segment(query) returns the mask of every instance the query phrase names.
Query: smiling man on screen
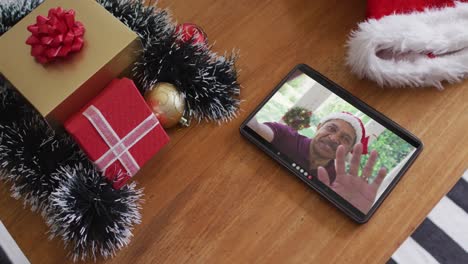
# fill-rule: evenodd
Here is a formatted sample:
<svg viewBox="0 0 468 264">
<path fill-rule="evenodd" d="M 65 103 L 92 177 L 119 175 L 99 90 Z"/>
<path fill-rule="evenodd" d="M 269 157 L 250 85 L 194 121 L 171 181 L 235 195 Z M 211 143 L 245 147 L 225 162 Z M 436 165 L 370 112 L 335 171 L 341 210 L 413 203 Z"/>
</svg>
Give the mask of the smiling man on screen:
<svg viewBox="0 0 468 264">
<path fill-rule="evenodd" d="M 377 190 L 387 173 L 385 168 L 380 169 L 377 176 L 373 182 L 369 181 L 372 171 L 377 159 L 378 154 L 375 150 L 371 152 L 368 160 L 362 171 L 361 177 L 358 173 L 362 154 L 367 154 L 367 138 L 365 132 L 365 127 L 359 118 L 347 112 L 340 112 L 329 115 L 322 119 L 313 138 L 309 138 L 300 134 L 289 126 L 279 123 L 273 122 L 259 123 L 255 117 L 249 122 L 248 126 L 270 143 L 279 151 L 288 157 L 312 175 L 328 186 L 338 194 L 364 213 L 367 213 L 372 206 L 376 197 Z M 345 162 L 345 157 L 348 153 L 352 153 L 349 171 L 346 171 Z"/>
</svg>

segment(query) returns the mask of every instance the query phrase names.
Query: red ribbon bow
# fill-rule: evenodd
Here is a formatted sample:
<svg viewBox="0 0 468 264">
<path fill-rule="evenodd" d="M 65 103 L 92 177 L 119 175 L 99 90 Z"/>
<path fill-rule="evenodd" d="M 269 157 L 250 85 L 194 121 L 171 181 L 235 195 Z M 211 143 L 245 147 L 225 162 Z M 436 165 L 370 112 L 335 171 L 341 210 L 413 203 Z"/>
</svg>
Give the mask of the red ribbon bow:
<svg viewBox="0 0 468 264">
<path fill-rule="evenodd" d="M 75 20 L 75 10 L 64 10 L 60 7 L 49 9 L 48 17 L 40 16 L 42 15 L 37 16 L 36 23 L 27 27 L 27 30 L 33 34 L 26 40 L 26 44 L 31 45 L 31 55 L 35 57 L 37 61 L 43 64 L 53 61 L 58 58 L 65 58 L 72 52 L 77 52 L 81 50 L 84 43 L 83 36 L 85 32 L 84 25 L 80 22 Z"/>
</svg>

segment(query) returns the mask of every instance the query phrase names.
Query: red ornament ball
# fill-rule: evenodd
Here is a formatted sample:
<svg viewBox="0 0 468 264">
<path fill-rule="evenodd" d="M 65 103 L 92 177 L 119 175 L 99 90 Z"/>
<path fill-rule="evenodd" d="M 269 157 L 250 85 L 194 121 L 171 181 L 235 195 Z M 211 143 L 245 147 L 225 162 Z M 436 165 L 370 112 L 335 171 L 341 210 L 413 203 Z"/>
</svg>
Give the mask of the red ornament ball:
<svg viewBox="0 0 468 264">
<path fill-rule="evenodd" d="M 81 22 L 75 20 L 75 10 L 65 10 L 60 7 L 49 9 L 47 17 L 39 15 L 36 19 L 36 23 L 27 27 L 27 30 L 33 34 L 26 40 L 26 44 L 31 45 L 31 55 L 35 57 L 38 62 L 44 64 L 51 62 L 58 58 L 66 58 L 70 53 L 80 51 L 84 44 L 83 35 L 84 37 L 85 29 Z"/>
<path fill-rule="evenodd" d="M 190 42 L 193 44 L 199 44 L 206 45 L 207 43 L 207 37 L 204 31 L 198 26 L 194 24 L 190 23 L 182 23 L 184 24 L 179 24 L 176 28 L 176 34 L 180 34 L 180 40 L 185 43 Z"/>
</svg>

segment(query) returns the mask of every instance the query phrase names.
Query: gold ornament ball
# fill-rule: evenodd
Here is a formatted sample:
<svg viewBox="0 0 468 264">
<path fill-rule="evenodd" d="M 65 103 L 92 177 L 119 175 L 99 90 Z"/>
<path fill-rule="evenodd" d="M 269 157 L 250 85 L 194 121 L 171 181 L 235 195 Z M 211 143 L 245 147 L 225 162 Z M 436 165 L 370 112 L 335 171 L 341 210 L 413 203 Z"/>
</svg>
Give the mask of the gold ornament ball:
<svg viewBox="0 0 468 264">
<path fill-rule="evenodd" d="M 183 97 L 177 90 L 175 86 L 169 83 L 165 83 L 161 82 L 154 85 L 149 91 L 145 93 L 145 100 L 164 128 L 170 128 L 178 124 L 182 117 L 185 109 L 185 101 Z"/>
</svg>

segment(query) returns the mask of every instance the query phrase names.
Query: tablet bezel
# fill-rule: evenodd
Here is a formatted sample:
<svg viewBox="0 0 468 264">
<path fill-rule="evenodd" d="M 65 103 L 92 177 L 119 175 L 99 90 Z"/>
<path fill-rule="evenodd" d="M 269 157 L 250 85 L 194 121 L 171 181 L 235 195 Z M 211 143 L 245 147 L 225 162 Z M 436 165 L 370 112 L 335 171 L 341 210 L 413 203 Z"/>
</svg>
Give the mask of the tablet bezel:
<svg viewBox="0 0 468 264">
<path fill-rule="evenodd" d="M 384 115 L 373 108 L 338 85 L 305 64 L 299 64 L 291 70 L 273 90 L 247 118 L 242 124 L 240 128 L 240 133 L 252 142 L 274 159 L 286 168 L 293 174 L 332 203 L 358 223 L 364 223 L 368 221 L 405 173 L 423 149 L 423 144 L 419 139 L 408 131 L 397 124 Z M 298 70 L 302 72 L 310 77 L 327 89 L 355 107 L 397 135 L 410 144 L 415 147 L 415 151 L 372 207 L 367 214 L 363 213 L 324 184 L 315 177 L 311 181 L 291 165 L 295 162 L 278 151 L 268 142 L 246 125 L 264 106 L 289 79 Z"/>
</svg>

